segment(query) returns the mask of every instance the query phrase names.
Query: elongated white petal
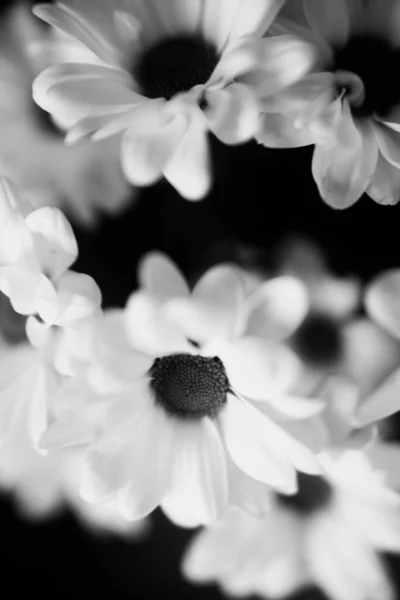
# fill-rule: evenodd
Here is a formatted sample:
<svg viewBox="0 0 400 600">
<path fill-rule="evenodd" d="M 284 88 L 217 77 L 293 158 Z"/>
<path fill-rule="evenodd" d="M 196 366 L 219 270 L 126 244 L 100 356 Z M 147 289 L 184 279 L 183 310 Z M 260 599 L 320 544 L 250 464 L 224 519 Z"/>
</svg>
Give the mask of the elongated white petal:
<svg viewBox="0 0 400 600">
<path fill-rule="evenodd" d="M 384 158 L 382 154 L 379 154 L 377 166 L 373 177 L 371 183 L 366 192 L 371 198 L 380 204 L 385 205 L 394 205 L 398 203 L 400 199 L 400 170 L 392 165 Z"/>
<path fill-rule="evenodd" d="M 384 125 L 380 126 L 374 125 L 374 133 L 376 137 L 380 151 L 388 162 L 396 168 L 400 169 L 400 133 Z"/>
<path fill-rule="evenodd" d="M 381 386 L 361 403 L 356 413 L 356 419 L 360 426 L 376 422 L 393 414 L 400 410 L 400 371 L 398 370 L 389 376 Z"/>
<path fill-rule="evenodd" d="M 365 306 L 370 316 L 381 326 L 394 336 L 400 338 L 400 269 L 392 269 L 384 272 L 377 276 L 369 286 L 365 295 Z"/>
<path fill-rule="evenodd" d="M 215 426 L 209 419 L 205 418 L 197 423 L 191 423 L 182 424 L 177 431 L 176 445 L 177 451 L 174 460 L 171 484 L 171 489 L 162 504 L 162 508 L 171 519 L 180 526 L 191 527 L 214 522 L 220 517 L 227 504 L 228 492 L 225 452 L 218 432 Z"/>
<path fill-rule="evenodd" d="M 254 93 L 250 87 L 240 84 L 234 84 L 222 90 L 213 91 L 206 94 L 209 105 L 206 115 L 210 129 L 220 140 L 226 144 L 234 144 L 243 143 L 251 139 L 254 135 L 257 129 L 259 116 L 259 107 Z"/>
<path fill-rule="evenodd" d="M 295 470 L 288 460 L 283 451 L 276 454 L 275 449 L 271 448 L 268 437 L 269 427 L 261 413 L 251 409 L 244 402 L 233 396 L 228 396 L 227 405 L 221 412 L 219 417 L 225 442 L 232 459 L 238 467 L 250 476 L 281 490 L 292 493 L 296 490 L 296 479 Z"/>
</svg>

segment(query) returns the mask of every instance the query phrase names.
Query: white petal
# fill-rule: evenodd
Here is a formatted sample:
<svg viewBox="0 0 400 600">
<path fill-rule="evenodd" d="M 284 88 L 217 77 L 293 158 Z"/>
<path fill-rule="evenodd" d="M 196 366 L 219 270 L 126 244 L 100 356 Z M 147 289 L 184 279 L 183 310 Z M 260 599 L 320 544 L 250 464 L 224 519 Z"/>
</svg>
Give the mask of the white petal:
<svg viewBox="0 0 400 600">
<path fill-rule="evenodd" d="M 47 365 L 43 364 L 39 368 L 32 385 L 30 392 L 31 396 L 29 408 L 28 426 L 29 434 L 35 448 L 40 451 L 39 441 L 47 426 L 50 407 L 50 404 L 54 399 L 59 388 L 60 384 L 59 378 Z"/>
<path fill-rule="evenodd" d="M 136 520 L 142 518 L 151 512 L 163 501 L 171 486 L 171 473 L 173 457 L 176 455 L 177 449 L 175 441 L 175 425 L 162 411 L 158 411 L 146 433 L 143 429 L 143 436 L 135 440 L 132 449 L 134 453 L 130 458 L 130 482 L 119 491 L 118 500 L 119 508 L 123 516 L 129 520 Z"/>
<path fill-rule="evenodd" d="M 283 4 L 283 0 L 242 0 L 236 13 L 231 32 L 231 40 L 237 38 L 248 36 L 262 36 L 267 30 L 277 15 Z"/>
<path fill-rule="evenodd" d="M 57 277 L 67 269 L 76 259 L 78 255 L 78 249 L 76 240 L 71 226 L 66 218 L 59 209 L 50 207 L 45 207 L 36 210 L 26 217 L 26 223 L 34 238 L 35 246 L 35 250 L 38 255 L 43 272 L 50 277 Z"/>
<path fill-rule="evenodd" d="M 35 295 L 41 280 L 40 275 L 28 269 L 17 266 L 10 266 L 8 267 L 0 267 L 0 290 L 9 297 L 11 303 L 14 310 L 19 313 L 27 315 L 36 313 L 36 306 Z"/>
<path fill-rule="evenodd" d="M 177 430 L 176 445 L 177 449 L 174 460 L 171 485 L 171 489 L 162 504 L 162 508 L 173 521 L 180 526 L 191 527 L 214 522 L 219 518 L 226 506 L 228 493 L 225 453 L 219 434 L 214 424 L 207 417 L 196 423 L 181 423 Z"/>
<path fill-rule="evenodd" d="M 218 51 L 221 51 L 226 42 L 231 30 L 238 7 L 242 0 L 222 0 L 219 2 L 214 2 L 211 0 L 203 0 L 202 4 L 203 16 L 203 33 L 207 39 L 211 39 L 216 44 Z"/>
<path fill-rule="evenodd" d="M 378 421 L 400 411 L 400 370 L 396 370 L 391 376 L 389 376 L 381 386 L 361 403 L 356 413 L 356 417 L 357 423 L 361 426 Z"/>
<path fill-rule="evenodd" d="M 181 328 L 189 338 L 199 342 L 213 341 L 220 338 L 225 339 L 234 337 L 242 330 L 244 313 L 244 293 L 241 280 L 234 268 L 224 265 L 209 269 L 196 285 L 190 298 L 173 300 L 167 303 L 165 307 L 166 314 Z"/>
<path fill-rule="evenodd" d="M 184 334 L 173 321 L 169 320 L 158 303 L 149 295 L 144 292 L 137 292 L 132 295 L 128 301 L 126 309 L 126 325 L 128 338 L 132 346 L 137 350 L 155 356 L 177 352 L 186 352 L 192 350 Z"/>
<path fill-rule="evenodd" d="M 264 38 L 260 44 L 260 51 L 261 57 L 259 71 L 255 72 L 256 78 L 250 73 L 248 77 L 245 75 L 243 80 L 251 84 L 253 81 L 259 95 L 263 97 L 276 93 L 294 84 L 304 77 L 311 69 L 315 60 L 315 51 L 313 46 L 297 37 L 292 35 L 287 34 L 279 36 Z"/>
<path fill-rule="evenodd" d="M 30 201 L 23 196 L 17 186 L 7 177 L 1 175 L 0 180 L 0 224 L 2 225 L 6 217 L 12 212 L 18 213 L 23 217 L 27 216 L 34 208 Z"/>
<path fill-rule="evenodd" d="M 189 289 L 184 277 L 178 268 L 167 255 L 157 252 L 149 252 L 141 259 L 138 271 L 138 275 L 140 287 L 150 294 L 161 300 L 166 300 L 178 297 L 186 297 L 189 293 Z"/>
<path fill-rule="evenodd" d="M 276 454 L 269 444 L 268 434 L 269 426 L 264 424 L 268 419 L 256 410 L 249 408 L 248 404 L 233 396 L 228 396 L 227 405 L 219 415 L 224 439 L 232 459 L 239 468 L 255 479 L 261 481 L 281 490 L 292 493 L 296 490 L 296 477 L 294 468 L 287 459 L 284 453 Z"/>
<path fill-rule="evenodd" d="M 286 390 L 295 382 L 299 374 L 300 366 L 292 352 L 286 348 L 260 339 L 248 337 L 243 337 L 228 344 L 223 344 L 218 349 L 218 354 L 225 366 L 232 389 L 249 398 L 256 400 L 267 400 L 270 396 Z"/>
<path fill-rule="evenodd" d="M 203 120 L 203 116 L 196 114 L 192 120 L 178 145 L 163 169 L 163 173 L 165 177 L 178 192 L 186 199 L 195 201 L 204 198 L 209 192 L 211 185 L 211 177 L 209 159 L 209 152 L 206 131 L 206 124 Z"/>
<path fill-rule="evenodd" d="M 161 178 L 164 169 L 181 142 L 187 129 L 187 121 L 182 115 L 178 115 L 168 123 L 160 124 L 160 130 L 157 132 L 138 132 L 136 127 L 129 128 L 124 135 L 122 142 L 121 155 L 123 168 L 126 176 L 130 182 L 136 185 L 143 186 L 151 185 Z M 159 113 L 158 108 L 154 112 Z"/>
<path fill-rule="evenodd" d="M 333 208 L 347 208 L 356 202 L 366 190 L 370 183 L 376 167 L 378 156 L 378 147 L 370 127 L 365 126 L 361 133 L 353 123 L 348 104 L 344 102 L 343 107 L 342 118 L 338 128 L 338 136 L 336 144 L 316 147 L 313 158 L 312 172 L 322 198 Z"/>
<path fill-rule="evenodd" d="M 93 278 L 85 274 L 68 271 L 57 281 L 57 291 L 58 305 L 57 326 L 64 327 L 92 317 L 100 308 L 102 299 L 100 290 Z"/>
<path fill-rule="evenodd" d="M 349 34 L 349 10 L 346 0 L 338 0 L 334 3 L 329 0 L 303 0 L 303 5 L 305 14 L 308 21 L 314 31 L 332 44 L 341 46 L 347 41 Z"/>
<path fill-rule="evenodd" d="M 309 295 L 305 284 L 297 278 L 289 276 L 283 276 L 270 279 L 261 285 L 248 299 L 248 321 L 245 334 L 269 340 L 280 341 L 290 336 L 300 325 L 308 313 L 309 307 Z"/>
<path fill-rule="evenodd" d="M 387 161 L 396 168 L 400 169 L 400 132 L 393 131 L 392 129 L 383 125 L 379 127 L 375 124 L 373 129 L 381 152 Z"/>
<path fill-rule="evenodd" d="M 309 132 L 296 126 L 294 120 L 284 115 L 274 114 L 266 114 L 265 112 L 261 118 L 256 138 L 257 142 L 267 147 L 276 148 L 295 148 L 309 145 L 314 143 L 314 138 Z"/>
<path fill-rule="evenodd" d="M 392 165 L 384 158 L 382 154 L 379 154 L 377 167 L 370 185 L 367 190 L 367 194 L 374 200 L 380 204 L 385 205 L 394 205 L 398 203 L 400 199 L 400 170 Z"/>
<path fill-rule="evenodd" d="M 206 96 L 209 106 L 205 113 L 211 131 L 225 144 L 234 144 L 243 143 L 251 139 L 254 135 L 257 129 L 259 116 L 259 107 L 254 92 L 247 86 L 235 83 L 222 90 L 207 92 Z"/>
<path fill-rule="evenodd" d="M 99 57 L 107 62 L 113 59 L 115 52 L 113 53 L 106 40 L 100 37 L 90 23 L 85 20 L 84 17 L 70 7 L 64 4 L 58 3 L 57 5 L 41 4 L 34 7 L 33 11 L 36 16 L 42 19 L 51 25 L 70 35 L 78 41 L 83 44 Z"/>
<path fill-rule="evenodd" d="M 384 272 L 377 276 L 368 287 L 365 296 L 364 302 L 369 315 L 381 326 L 394 336 L 400 338 L 400 269 L 392 269 Z"/>
</svg>

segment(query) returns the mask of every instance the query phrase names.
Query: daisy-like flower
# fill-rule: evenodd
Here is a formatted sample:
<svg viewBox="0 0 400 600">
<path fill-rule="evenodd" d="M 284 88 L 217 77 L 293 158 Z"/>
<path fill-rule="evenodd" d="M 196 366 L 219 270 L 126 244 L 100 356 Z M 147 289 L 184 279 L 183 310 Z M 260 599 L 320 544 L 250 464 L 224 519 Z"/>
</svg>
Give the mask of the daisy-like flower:
<svg viewBox="0 0 400 600">
<path fill-rule="evenodd" d="M 378 552 L 400 552 L 400 496 L 385 482 L 385 472 L 374 470 L 367 455 L 357 450 L 350 450 L 337 456 L 325 457 L 324 462 L 325 471 L 324 476 L 299 475 L 299 490 L 294 496 L 272 495 L 270 509 L 264 519 L 256 519 L 242 511 L 230 509 L 220 522 L 204 530 L 195 538 L 184 560 L 183 569 L 185 576 L 197 583 L 217 582 L 227 594 L 238 597 L 256 594 L 267 598 L 278 599 L 311 585 L 317 585 L 333 600 L 367 600 L 375 598 L 390 600 L 394 594 Z"/>
<path fill-rule="evenodd" d="M 297 364 L 291 352 L 276 344 L 270 344 L 246 335 L 247 307 L 240 277 L 235 269 L 227 266 L 215 267 L 205 274 L 190 293 L 185 281 L 174 265 L 163 255 L 156 253 L 145 258 L 140 271 L 141 289 L 130 297 L 125 310 L 111 310 L 94 326 L 93 357 L 88 376 L 90 384 L 112 402 L 107 417 L 96 429 L 88 450 L 82 484 L 82 494 L 89 502 L 115 497 L 123 515 L 133 519 L 145 516 L 160 504 L 171 519 L 180 525 L 192 526 L 217 520 L 232 496 L 230 472 L 238 470 L 256 482 L 266 482 L 284 492 L 293 492 L 296 488 L 296 469 L 310 473 L 319 473 L 319 466 L 313 452 L 287 432 L 279 420 L 304 420 L 320 411 L 322 405 L 316 400 L 303 400 L 284 393 L 294 376 Z M 52 424 L 42 440 L 42 446 L 47 448 L 75 442 L 71 423 L 66 419 Z M 75 443 L 87 441 L 85 421 L 80 428 L 78 411 L 74 411 L 76 427 Z M 275 420 L 268 414 L 269 407 L 278 416 Z"/>
<path fill-rule="evenodd" d="M 396 77 L 400 62 L 398 29 L 400 14 L 398 0 L 383 0 L 379 2 L 366 2 L 347 0 L 302 0 L 303 14 L 296 13 L 296 23 L 285 19 L 276 27 L 281 32 L 294 32 L 313 44 L 318 56 L 314 70 L 285 94 L 271 100 L 266 98 L 264 105 L 265 111 L 258 136 L 259 142 L 272 147 L 292 147 L 315 144 L 312 166 L 312 172 L 322 198 L 332 207 L 342 209 L 352 205 L 365 193 L 381 204 L 394 204 L 398 202 L 400 191 L 400 150 L 399 125 L 400 91 Z"/>
<path fill-rule="evenodd" d="M 272 93 L 296 81 L 309 69 L 312 58 L 310 46 L 291 36 L 265 39 L 261 38 L 282 6 L 282 0 L 138 0 L 130 2 L 122 0 L 89 0 L 82 2 L 71 0 L 54 6 L 42 5 L 35 8 L 35 14 L 83 43 L 97 56 L 97 61 L 85 64 L 67 63 L 49 69 L 38 77 L 33 88 L 35 99 L 41 107 L 70 124 L 71 128 L 67 140 L 74 141 L 90 134 L 95 141 L 125 130 L 122 143 L 122 165 L 128 180 L 140 186 L 152 184 L 163 176 L 187 199 L 196 200 L 206 196 L 211 184 L 207 135 L 209 131 L 226 144 L 237 144 L 251 139 L 257 128 L 259 109 L 252 86 L 246 84 L 246 77 L 263 75 L 265 88 Z"/>
<path fill-rule="evenodd" d="M 2 133 L 0 139 L 0 173 L 17 182 L 28 191 L 36 207 L 57 205 L 83 224 L 93 224 L 101 211 L 112 213 L 122 210 L 135 196 L 135 189 L 127 184 L 120 165 L 119 152 L 119 139 L 105 140 L 95 145 L 88 142 L 70 148 L 64 144 L 65 132 L 61 124 L 57 124 L 32 100 L 32 81 L 44 69 L 63 60 L 84 61 L 92 54 L 82 45 L 54 29 L 46 26 L 32 15 L 27 2 L 17 2 L 1 22 L 0 61 L 0 117 Z"/>
</svg>

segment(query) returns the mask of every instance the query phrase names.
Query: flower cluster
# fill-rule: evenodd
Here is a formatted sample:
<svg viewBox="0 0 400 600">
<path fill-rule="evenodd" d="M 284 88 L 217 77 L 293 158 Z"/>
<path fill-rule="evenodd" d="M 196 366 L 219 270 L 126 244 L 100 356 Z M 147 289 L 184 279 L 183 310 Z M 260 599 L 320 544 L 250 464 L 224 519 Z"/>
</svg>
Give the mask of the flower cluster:
<svg viewBox="0 0 400 600">
<path fill-rule="evenodd" d="M 314 246 L 302 241 L 284 248 L 275 274 L 267 276 L 224 261 L 204 271 L 192 286 L 168 255 L 155 251 L 143 255 L 137 274 L 138 284 L 121 308 L 103 308 L 100 288 L 91 276 L 71 270 L 79 254 L 74 229 L 61 210 L 91 224 L 101 209 L 114 213 L 133 197 L 133 189 L 166 179 L 185 200 L 202 200 L 212 188 L 210 133 L 226 146 L 253 141 L 273 149 L 313 145 L 312 173 L 322 199 L 333 208 L 348 208 L 365 193 L 381 204 L 396 204 L 400 198 L 400 87 L 392 75 L 400 65 L 398 38 L 400 9 L 397 0 L 381 0 L 384 4 L 351 0 L 70 0 L 34 6 L 35 20 L 22 4 L 9 13 L 0 68 L 2 131 L 0 153 L 0 488 L 13 494 L 21 510 L 32 518 L 45 517 L 67 504 L 87 526 L 138 538 L 147 528 L 149 514 L 159 507 L 178 527 L 201 527 L 183 561 L 184 576 L 196 582 L 217 582 L 228 595 L 281 598 L 314 582 L 334 600 L 391 599 L 392 591 L 379 552 L 400 552 L 400 447 L 384 439 L 387 419 L 400 411 L 400 269 L 392 269 L 378 275 L 365 289 L 356 277 L 336 278 Z"/>
</svg>

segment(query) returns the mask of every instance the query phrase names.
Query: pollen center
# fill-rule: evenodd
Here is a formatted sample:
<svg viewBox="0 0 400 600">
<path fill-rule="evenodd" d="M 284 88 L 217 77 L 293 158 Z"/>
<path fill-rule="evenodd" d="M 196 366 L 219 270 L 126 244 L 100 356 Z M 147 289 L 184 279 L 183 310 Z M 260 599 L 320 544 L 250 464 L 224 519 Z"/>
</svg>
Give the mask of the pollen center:
<svg viewBox="0 0 400 600">
<path fill-rule="evenodd" d="M 215 47 L 199 36 L 195 37 L 182 35 L 165 39 L 147 50 L 142 56 L 134 69 L 134 74 L 143 94 L 150 98 L 164 98 L 168 100 L 178 93 L 187 91 L 197 85 L 206 83 L 217 65 L 219 58 Z"/>
<path fill-rule="evenodd" d="M 222 361 L 217 357 L 208 357 L 186 354 L 175 354 L 156 359 L 150 370 L 151 386 L 155 394 L 156 402 L 172 415 L 187 418 L 215 417 L 226 402 L 227 394 L 230 388 L 228 379 Z"/>
<path fill-rule="evenodd" d="M 343 341 L 340 327 L 340 323 L 329 315 L 316 313 L 308 315 L 293 337 L 293 346 L 296 352 L 308 363 L 316 367 L 324 367 L 333 365 L 340 359 L 342 352 Z"/>
<path fill-rule="evenodd" d="M 327 480 L 320 476 L 314 476 L 299 472 L 298 475 L 298 490 L 296 494 L 292 495 L 276 494 L 276 499 L 281 506 L 290 510 L 304 515 L 308 515 L 326 507 L 332 499 L 332 487 Z"/>
<path fill-rule="evenodd" d="M 390 110 L 394 106 L 400 102 L 400 83 L 396 75 L 400 68 L 400 52 L 387 41 L 378 37 L 364 35 L 351 37 L 347 44 L 334 52 L 332 71 L 339 73 L 338 85 L 347 97 L 354 116 L 361 117 L 368 117 L 374 114 L 384 117 Z M 342 73 L 348 73 L 358 78 L 363 84 L 363 95 L 357 93 L 358 86 L 341 85 Z"/>
</svg>

